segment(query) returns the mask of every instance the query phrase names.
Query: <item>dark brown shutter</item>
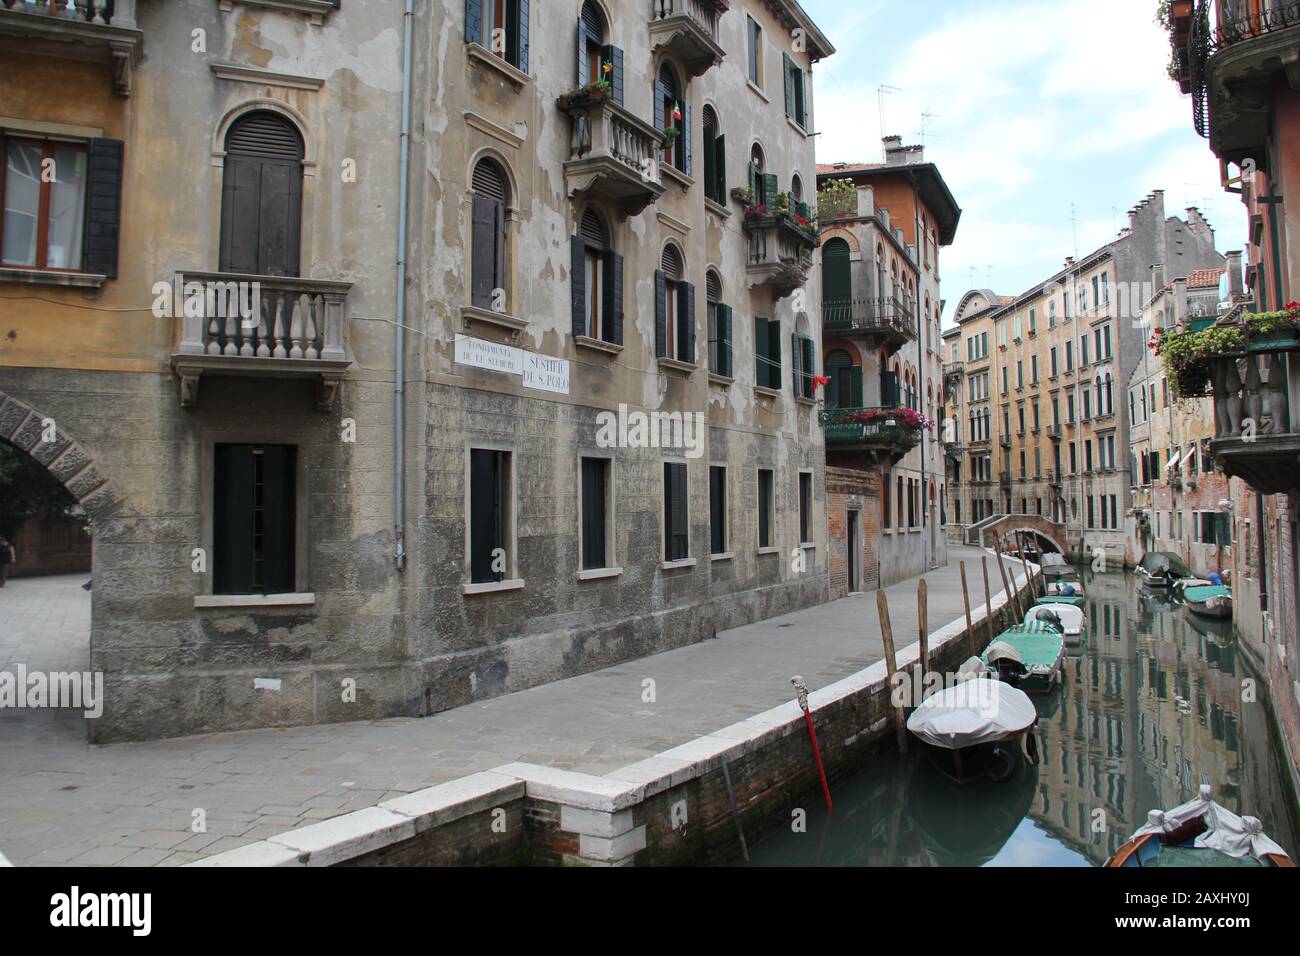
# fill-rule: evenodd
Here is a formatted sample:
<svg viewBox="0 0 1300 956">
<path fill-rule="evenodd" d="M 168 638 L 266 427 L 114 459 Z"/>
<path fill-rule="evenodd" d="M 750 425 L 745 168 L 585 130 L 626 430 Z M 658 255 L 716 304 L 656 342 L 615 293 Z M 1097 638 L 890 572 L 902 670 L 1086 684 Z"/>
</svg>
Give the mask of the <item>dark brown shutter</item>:
<svg viewBox="0 0 1300 956">
<path fill-rule="evenodd" d="M 696 351 L 695 290 L 694 284 L 683 282 L 678 285 L 678 307 L 677 311 L 678 325 L 677 343 L 678 347 L 678 360 L 694 364 L 697 358 Z"/>
<path fill-rule="evenodd" d="M 604 322 L 602 324 L 602 333 L 606 340 L 614 344 L 623 344 L 623 319 L 624 303 L 623 280 L 623 256 L 607 252 L 603 258 L 602 266 L 604 270 L 603 305 Z"/>
<path fill-rule="evenodd" d="M 682 261 L 674 245 L 666 244 L 662 252 L 660 269 L 669 281 L 680 281 L 682 277 Z"/>
<path fill-rule="evenodd" d="M 791 335 L 792 347 L 792 367 L 794 392 L 795 396 L 803 396 L 803 370 L 802 366 L 803 352 L 799 334 L 795 333 Z"/>
<path fill-rule="evenodd" d="M 508 203 L 508 188 L 506 180 L 501 171 L 493 161 L 487 159 L 478 161 L 473 172 L 471 185 L 474 192 L 478 195 L 504 204 Z"/>
<path fill-rule="evenodd" d="M 470 559 L 471 583 L 483 583 L 503 580 L 504 573 L 493 569 L 494 550 L 503 546 L 503 510 L 505 489 L 504 452 L 489 450 L 472 449 L 470 453 Z"/>
<path fill-rule="evenodd" d="M 758 478 L 759 536 L 759 547 L 771 547 L 772 475 L 770 471 L 760 470 Z"/>
<path fill-rule="evenodd" d="M 689 102 L 683 102 L 682 108 L 683 116 L 679 140 L 681 144 L 683 159 L 682 171 L 689 176 L 693 175 L 693 150 L 692 139 L 693 135 L 692 106 Z"/>
<path fill-rule="evenodd" d="M 586 304 L 586 256 L 587 244 L 582 236 L 573 236 L 571 240 L 571 332 L 576 337 L 589 335 Z"/>
<path fill-rule="evenodd" d="M 496 233 L 498 202 L 475 194 L 472 204 L 471 271 L 471 304 L 479 308 L 490 309 L 492 304 L 492 294 L 495 287 Z"/>
<path fill-rule="evenodd" d="M 727 199 L 725 141 L 725 136 L 718 135 L 714 144 L 715 182 L 713 186 L 716 200 L 720 203 L 725 203 Z"/>
<path fill-rule="evenodd" d="M 667 357 L 667 341 L 668 337 L 667 320 L 667 279 L 665 273 L 658 269 L 655 273 L 655 340 L 656 356 L 662 358 Z"/>
<path fill-rule="evenodd" d="M 296 447 L 287 445 L 267 445 L 261 447 L 262 467 L 260 519 L 262 530 L 262 546 L 259 558 L 260 580 L 255 582 L 258 592 L 271 594 L 290 593 L 295 590 L 294 574 L 295 488 Z"/>
<path fill-rule="evenodd" d="M 584 570 L 600 569 L 607 567 L 606 548 L 606 491 L 608 460 L 584 458 L 582 462 L 581 488 L 582 498 L 582 566 Z"/>
<path fill-rule="evenodd" d="M 709 270 L 706 274 L 706 301 L 710 303 L 716 303 L 720 301 L 720 280 L 716 272 Z"/>
<path fill-rule="evenodd" d="M 733 373 L 732 346 L 732 308 L 724 304 L 719 304 L 717 310 L 717 327 L 718 345 L 717 354 L 718 362 L 717 374 L 727 377 L 732 377 Z"/>
<path fill-rule="evenodd" d="M 576 73 L 577 87 L 580 88 L 597 78 L 590 77 L 587 52 L 588 46 L 588 31 L 585 23 L 588 4 L 584 4 L 583 14 L 579 19 L 576 26 Z"/>
<path fill-rule="evenodd" d="M 293 446 L 275 445 L 221 444 L 214 446 L 213 567 L 213 591 L 218 594 L 285 593 L 295 590 L 294 546 L 296 518 L 295 472 L 296 450 Z"/>
<path fill-rule="evenodd" d="M 250 445 L 219 444 L 214 446 L 213 507 L 213 593 L 218 594 L 246 594 L 252 591 L 253 569 L 252 563 L 253 543 L 253 529 L 252 518 L 254 487 Z"/>
<path fill-rule="evenodd" d="M 81 267 L 83 272 L 112 277 L 117 276 L 124 147 L 122 141 L 107 139 L 91 139 L 88 148 L 88 178 L 86 190 L 86 210 Z M 0 136 L 0 158 L 4 155 L 2 134 Z M 4 176 L 4 170 L 0 168 L 0 176 Z"/>
<path fill-rule="evenodd" d="M 278 114 L 267 111 L 255 111 L 237 120 L 227 135 L 226 146 L 227 153 L 299 162 L 303 159 L 304 151 L 302 140 L 294 126 Z"/>
<path fill-rule="evenodd" d="M 257 111 L 240 118 L 227 134 L 223 194 L 220 259 L 220 271 L 275 275 L 298 275 L 300 270 L 300 249 L 303 142 L 296 128 L 287 119 L 268 111 Z"/>
<path fill-rule="evenodd" d="M 580 235 L 587 245 L 595 249 L 603 251 L 607 245 L 606 235 L 604 226 L 599 217 L 595 212 L 589 209 L 584 213 L 580 226 Z"/>
</svg>

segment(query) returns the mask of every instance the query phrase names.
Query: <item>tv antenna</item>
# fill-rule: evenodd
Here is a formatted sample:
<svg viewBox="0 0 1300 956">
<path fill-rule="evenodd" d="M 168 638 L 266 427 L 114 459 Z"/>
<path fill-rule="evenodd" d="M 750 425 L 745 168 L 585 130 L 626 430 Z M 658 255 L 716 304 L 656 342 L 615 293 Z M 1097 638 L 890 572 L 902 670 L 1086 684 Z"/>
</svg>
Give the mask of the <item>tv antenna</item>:
<svg viewBox="0 0 1300 956">
<path fill-rule="evenodd" d="M 934 114 L 927 111 L 921 113 L 921 128 L 919 133 L 921 144 L 924 147 L 928 132 L 928 128 L 931 120 L 941 118 L 941 114 Z"/>
<path fill-rule="evenodd" d="M 885 96 L 897 92 L 901 92 L 900 88 L 894 87 L 886 84 L 882 84 L 877 88 L 878 100 L 878 109 L 880 125 L 880 135 L 883 142 L 885 135 Z"/>
</svg>

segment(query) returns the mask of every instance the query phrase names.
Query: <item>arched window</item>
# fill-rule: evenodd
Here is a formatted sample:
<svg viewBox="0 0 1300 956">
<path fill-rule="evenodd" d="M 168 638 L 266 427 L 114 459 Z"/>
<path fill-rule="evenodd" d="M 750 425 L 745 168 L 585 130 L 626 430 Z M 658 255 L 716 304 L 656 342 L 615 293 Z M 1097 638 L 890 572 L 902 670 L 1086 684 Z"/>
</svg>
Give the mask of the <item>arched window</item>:
<svg viewBox="0 0 1300 956">
<path fill-rule="evenodd" d="M 851 317 L 850 305 L 852 298 L 850 247 L 843 238 L 836 237 L 828 240 L 822 248 L 822 270 L 823 324 L 828 325 L 847 322 Z"/>
<path fill-rule="evenodd" d="M 604 67 L 610 61 L 606 54 L 606 24 L 604 15 L 599 5 L 593 0 L 584 0 L 578 23 L 578 46 L 577 79 L 579 88 L 602 79 L 612 83 L 613 63 L 607 71 Z"/>
<path fill-rule="evenodd" d="M 720 132 L 720 125 L 715 109 L 706 105 L 702 113 L 704 158 L 704 187 L 706 197 L 720 204 L 725 204 L 727 200 L 727 192 L 725 168 L 725 138 Z"/>
<path fill-rule="evenodd" d="M 676 245 L 670 242 L 662 249 L 660 267 L 655 276 L 656 356 L 662 358 L 668 358 L 695 364 L 694 286 L 684 280 L 685 270 L 682 254 Z"/>
<path fill-rule="evenodd" d="M 825 362 L 826 374 L 831 381 L 827 393 L 827 404 L 834 408 L 863 408 L 863 368 L 855 364 L 847 351 L 836 349 L 828 355 Z"/>
<path fill-rule="evenodd" d="M 733 375 L 732 346 L 732 308 L 722 301 L 722 284 L 719 274 L 711 268 L 706 274 L 706 301 L 709 342 L 709 368 L 712 373 L 729 378 Z"/>
<path fill-rule="evenodd" d="M 791 189 L 791 196 L 796 202 L 801 202 L 803 198 L 803 188 L 802 181 L 799 175 L 795 174 L 792 178 Z"/>
<path fill-rule="evenodd" d="M 258 109 L 239 118 L 226 134 L 219 259 L 219 270 L 225 272 L 280 276 L 297 276 L 300 272 L 300 241 L 304 144 L 296 125 L 277 113 Z"/>
<path fill-rule="evenodd" d="M 661 154 L 662 162 L 690 175 L 690 105 L 684 101 L 682 88 L 671 66 L 666 62 L 661 65 L 655 84 L 654 92 L 655 126 L 662 131 L 677 130 L 673 138 L 666 141 Z"/>
<path fill-rule="evenodd" d="M 505 312 L 507 289 L 507 261 L 506 226 L 510 200 L 508 180 L 502 167 L 492 158 L 482 158 L 474 167 L 472 178 L 471 305 L 481 308 Z"/>
<path fill-rule="evenodd" d="M 623 293 L 623 259 L 613 251 L 607 230 L 600 216 L 593 209 L 587 209 L 579 222 L 577 235 L 572 238 L 571 261 L 573 284 L 572 334 L 622 345 Z"/>
<path fill-rule="evenodd" d="M 756 204 L 764 204 L 765 200 L 764 188 L 765 158 L 763 150 L 758 143 L 754 143 L 751 150 L 748 170 L 749 182 L 749 187 L 752 193 Z"/>
<path fill-rule="evenodd" d="M 1113 375 L 1108 372 L 1105 377 L 1105 393 L 1107 414 L 1114 414 L 1113 404 L 1114 398 L 1113 379 Z"/>
</svg>

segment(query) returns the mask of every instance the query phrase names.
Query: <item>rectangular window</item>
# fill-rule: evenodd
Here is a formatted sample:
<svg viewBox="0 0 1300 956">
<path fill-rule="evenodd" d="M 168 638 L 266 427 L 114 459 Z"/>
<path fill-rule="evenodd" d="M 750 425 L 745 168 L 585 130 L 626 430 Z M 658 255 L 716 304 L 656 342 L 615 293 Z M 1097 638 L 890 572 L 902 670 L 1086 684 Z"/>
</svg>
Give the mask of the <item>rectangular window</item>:
<svg viewBox="0 0 1300 956">
<path fill-rule="evenodd" d="M 758 386 L 778 390 L 782 388 L 780 321 L 755 316 L 755 348 L 756 374 L 755 381 Z"/>
<path fill-rule="evenodd" d="M 726 487 L 726 468 L 721 466 L 710 466 L 710 539 L 711 555 L 726 554 L 728 533 Z"/>
<path fill-rule="evenodd" d="M 0 138 L 3 179 L 0 190 L 4 200 L 0 260 L 5 266 L 74 271 L 81 269 L 86 210 L 87 150 L 85 145 L 51 140 L 11 137 Z"/>
<path fill-rule="evenodd" d="M 508 536 L 510 516 L 510 453 L 506 451 L 470 449 L 470 485 L 469 522 L 470 576 L 471 583 L 501 582 L 511 565 Z"/>
<path fill-rule="evenodd" d="M 709 364 L 710 371 L 717 375 L 729 378 L 733 375 L 732 350 L 732 321 L 733 315 L 731 307 L 725 304 L 711 301 L 708 304 Z"/>
<path fill-rule="evenodd" d="M 799 504 L 800 538 L 801 544 L 812 544 L 812 532 L 813 476 L 808 473 L 799 473 Z"/>
<path fill-rule="evenodd" d="M 214 445 L 213 516 L 213 594 L 287 594 L 295 590 L 296 446 L 282 445 L 222 444 Z"/>
<path fill-rule="evenodd" d="M 761 28 L 752 17 L 747 17 L 748 27 L 748 80 L 761 89 L 763 84 L 762 65 L 763 38 Z"/>
<path fill-rule="evenodd" d="M 1057 348 L 1053 346 L 1050 350 L 1050 374 L 1054 379 L 1058 374 L 1058 361 Z"/>
<path fill-rule="evenodd" d="M 1039 380 L 1038 365 L 1038 356 L 1034 354 L 1031 358 L 1031 384 L 1037 384 Z"/>
<path fill-rule="evenodd" d="M 689 528 L 687 474 L 687 465 L 681 462 L 664 462 L 664 522 L 665 560 L 670 562 L 686 560 L 689 556 Z"/>
<path fill-rule="evenodd" d="M 1065 358 L 1066 362 L 1065 367 L 1067 372 L 1072 371 L 1074 367 L 1073 360 L 1073 345 L 1072 341 L 1065 344 Z"/>
<path fill-rule="evenodd" d="M 611 531 L 610 472 L 611 462 L 608 458 L 585 458 L 581 458 L 581 566 L 583 570 L 596 570 L 613 566 L 615 562 L 611 560 Z"/>
<path fill-rule="evenodd" d="M 758 472 L 758 548 L 763 549 L 773 547 L 775 513 L 774 508 L 774 471 L 761 468 Z"/>
<path fill-rule="evenodd" d="M 529 0 L 466 0 L 466 41 L 479 44 L 497 56 L 524 72 L 528 72 L 529 24 Z"/>
</svg>

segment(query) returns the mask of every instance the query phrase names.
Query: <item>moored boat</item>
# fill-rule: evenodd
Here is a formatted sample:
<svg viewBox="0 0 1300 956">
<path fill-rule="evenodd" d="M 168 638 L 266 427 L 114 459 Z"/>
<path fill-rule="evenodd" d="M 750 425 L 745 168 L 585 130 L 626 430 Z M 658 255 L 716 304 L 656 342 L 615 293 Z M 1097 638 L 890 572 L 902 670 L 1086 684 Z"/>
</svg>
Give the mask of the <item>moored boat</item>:
<svg viewBox="0 0 1300 956">
<path fill-rule="evenodd" d="M 1260 866 L 1291 867 L 1296 866 L 1283 848 L 1264 834 L 1262 823 L 1254 817 L 1237 815 L 1211 800 L 1211 787 L 1202 785 L 1195 799 L 1170 810 L 1152 810 L 1145 824 L 1105 862 L 1106 867 Z"/>
<path fill-rule="evenodd" d="M 1037 760 L 1036 744 L 1030 732 L 1039 718 L 1033 704 L 1023 691 L 988 677 L 972 677 L 927 697 L 907 719 L 907 729 L 928 746 L 931 760 L 939 771 L 961 784 L 985 777 L 998 782 L 1009 780 L 1026 755 L 1022 739 L 1029 733 L 1028 758 Z"/>
<path fill-rule="evenodd" d="M 1064 658 L 1064 636 L 1061 630 L 1041 620 L 1026 624 L 1014 625 L 1001 633 L 985 651 L 981 659 L 1003 681 L 1028 693 L 1046 693 L 1059 684 Z"/>
<path fill-rule="evenodd" d="M 1188 587 L 1183 593 L 1183 599 L 1188 611 L 1203 617 L 1219 619 L 1227 619 L 1232 617 L 1232 597 L 1230 589 L 1223 585 L 1211 585 Z"/>
<path fill-rule="evenodd" d="M 1180 557 L 1168 552 L 1147 552 L 1138 564 L 1136 571 L 1143 584 L 1148 587 L 1161 589 L 1171 587 L 1176 580 L 1195 577 L 1194 573 Z"/>
<path fill-rule="evenodd" d="M 1036 604 L 1028 610 L 1023 623 L 1029 624 L 1054 615 L 1061 625 L 1066 643 L 1076 643 L 1082 640 L 1086 622 L 1082 608 L 1074 604 L 1059 602 L 1052 602 L 1040 598 Z"/>
</svg>

